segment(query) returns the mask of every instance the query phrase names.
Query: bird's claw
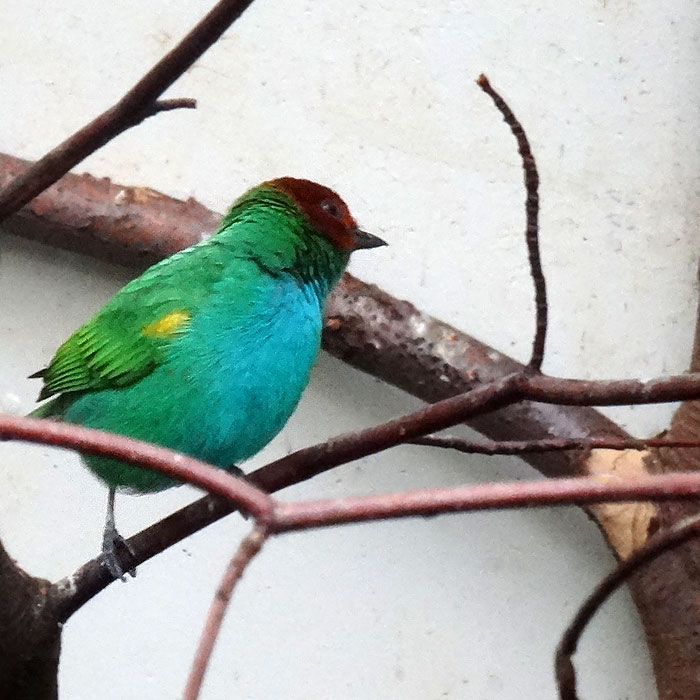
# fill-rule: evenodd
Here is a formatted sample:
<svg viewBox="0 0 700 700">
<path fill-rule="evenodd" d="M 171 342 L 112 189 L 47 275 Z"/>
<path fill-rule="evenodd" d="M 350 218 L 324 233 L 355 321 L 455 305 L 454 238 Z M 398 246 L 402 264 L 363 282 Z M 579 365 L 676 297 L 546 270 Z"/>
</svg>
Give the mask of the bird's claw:
<svg viewBox="0 0 700 700">
<path fill-rule="evenodd" d="M 119 533 L 115 528 L 106 527 L 103 535 L 102 552 L 104 562 L 109 572 L 115 579 L 119 578 L 122 582 L 126 582 L 126 573 L 129 573 L 132 577 L 136 576 L 136 567 L 126 568 L 122 562 L 125 557 L 127 562 L 135 557 L 135 553 L 129 544 Z"/>
</svg>

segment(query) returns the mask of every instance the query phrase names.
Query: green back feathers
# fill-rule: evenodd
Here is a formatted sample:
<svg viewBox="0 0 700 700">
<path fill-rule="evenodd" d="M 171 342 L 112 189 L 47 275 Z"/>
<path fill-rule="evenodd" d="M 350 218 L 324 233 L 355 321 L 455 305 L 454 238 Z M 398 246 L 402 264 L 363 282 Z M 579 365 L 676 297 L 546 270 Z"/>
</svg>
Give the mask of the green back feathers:
<svg viewBox="0 0 700 700">
<path fill-rule="evenodd" d="M 263 185 L 247 192 L 231 207 L 213 236 L 156 264 L 123 288 L 90 320 L 61 345 L 48 367 L 31 376 L 44 378 L 39 400 L 58 394 L 120 388 L 137 382 L 163 362 L 170 344 L 186 331 L 190 320 L 216 290 L 218 283 L 226 276 L 236 277 L 236 261 L 253 261 L 261 273 L 275 275 L 286 272 L 315 285 L 322 296 L 335 284 L 347 262 L 348 254 L 338 250 L 328 241 L 316 234 L 309 221 L 289 196 L 269 186 Z M 227 294 L 232 289 L 235 285 L 227 284 Z"/>
<path fill-rule="evenodd" d="M 209 239 L 159 262 L 124 287 L 91 319 L 60 346 L 48 367 L 32 376 L 42 376 L 44 382 L 39 401 L 57 393 L 116 388 L 130 385 L 148 374 L 162 362 L 168 347 L 187 327 L 189 320 L 214 290 L 216 282 L 224 275 L 228 253 L 219 246 L 211 245 Z"/>
<path fill-rule="evenodd" d="M 170 259 L 175 264 L 169 268 L 161 262 L 120 290 L 101 311 L 73 334 L 57 351 L 48 367 L 35 375 L 43 378 L 44 386 L 39 396 L 40 400 L 57 393 L 118 388 L 132 384 L 151 372 L 162 360 L 167 347 L 177 335 L 185 330 L 194 308 L 205 299 L 208 291 L 200 276 L 178 274 L 185 263 Z"/>
<path fill-rule="evenodd" d="M 192 315 L 184 309 L 175 309 L 144 325 L 138 315 L 123 307 L 102 312 L 78 330 L 59 348 L 50 365 L 35 376 L 41 376 L 45 382 L 39 397 L 40 400 L 57 393 L 122 387 L 133 383 L 149 373 L 160 363 L 165 346 L 179 333 L 183 331 Z"/>
</svg>

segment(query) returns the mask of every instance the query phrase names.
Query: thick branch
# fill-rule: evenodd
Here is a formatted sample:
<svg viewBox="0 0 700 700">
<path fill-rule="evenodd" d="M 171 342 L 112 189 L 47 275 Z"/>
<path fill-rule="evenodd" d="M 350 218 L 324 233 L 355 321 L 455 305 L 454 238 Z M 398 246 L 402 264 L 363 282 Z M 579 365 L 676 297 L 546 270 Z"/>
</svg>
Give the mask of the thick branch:
<svg viewBox="0 0 700 700">
<path fill-rule="evenodd" d="M 0 697 L 16 700 L 57 700 L 57 671 L 60 648 L 60 628 L 53 617 L 46 614 L 46 592 L 51 584 L 47 581 L 30 576 L 17 566 L 0 542 L 0 643 Z"/>
</svg>

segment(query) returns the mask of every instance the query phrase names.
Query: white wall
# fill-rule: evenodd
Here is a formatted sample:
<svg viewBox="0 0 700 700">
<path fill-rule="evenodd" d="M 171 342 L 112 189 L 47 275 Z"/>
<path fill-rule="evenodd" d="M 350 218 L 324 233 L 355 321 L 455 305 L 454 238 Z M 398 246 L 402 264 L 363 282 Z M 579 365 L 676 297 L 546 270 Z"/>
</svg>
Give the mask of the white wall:
<svg viewBox="0 0 700 700">
<path fill-rule="evenodd" d="M 160 115 L 109 144 L 79 168 L 129 184 L 143 184 L 223 210 L 246 187 L 283 173 L 309 177 L 333 186 L 346 198 L 363 226 L 389 239 L 391 248 L 358 255 L 351 270 L 522 360 L 529 354 L 533 309 L 524 246 L 521 171 L 512 136 L 474 80 L 484 70 L 520 116 L 531 138 L 542 176 L 542 246 L 551 297 L 551 334 L 544 368 L 551 373 L 590 377 L 647 376 L 686 369 L 694 324 L 698 197 L 698 3 L 691 0 L 658 3 L 609 0 L 510 3 L 388 0 L 378 3 L 261 0 L 168 94 L 198 98 L 199 110 Z M 203 698 L 304 699 L 467 698 L 497 700 L 553 696 L 551 653 L 578 602 L 614 563 L 594 526 L 576 509 L 472 515 L 350 527 L 281 538 L 269 544 L 236 593 L 206 684 Z M 210 1 L 44 2 L 6 3 L 0 28 L 0 150 L 35 158 L 119 96 L 210 7 Z M 244 525 L 233 516 L 141 567 L 136 580 L 112 586 L 75 616 L 65 629 L 60 681 L 64 698 L 175 698 L 181 691 L 211 595 Z M 29 412 L 39 387 L 24 377 L 46 363 L 58 344 L 129 277 L 124 270 L 5 237 L 0 258 L 0 393 L 4 406 Z M 60 578 L 98 551 L 105 493 L 74 457 L 60 451 L 12 444 L 1 447 L 0 536 L 22 565 L 37 575 Z M 328 436 L 403 413 L 417 402 L 324 356 L 296 415 L 278 439 L 251 466 Z M 288 497 L 332 495 L 533 476 L 517 459 L 475 459 L 403 447 L 337 470 L 284 494 Z M 579 659 L 583 695 L 592 698 L 654 698 L 653 681 L 636 614 L 627 594 L 618 594 L 587 633 Z M 128 535 L 197 495 L 185 487 L 157 496 L 121 499 L 117 506 L 120 528 Z M 609 410 L 636 434 L 649 435 L 666 425 L 671 407 Z"/>
</svg>

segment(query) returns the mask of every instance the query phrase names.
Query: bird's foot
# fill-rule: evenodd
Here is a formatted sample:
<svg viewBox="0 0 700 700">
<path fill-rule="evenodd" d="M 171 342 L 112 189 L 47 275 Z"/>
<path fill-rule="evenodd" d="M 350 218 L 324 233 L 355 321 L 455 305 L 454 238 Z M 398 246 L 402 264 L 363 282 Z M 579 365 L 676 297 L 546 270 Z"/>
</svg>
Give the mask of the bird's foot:
<svg viewBox="0 0 700 700">
<path fill-rule="evenodd" d="M 103 534 L 102 553 L 105 565 L 110 573 L 114 578 L 125 582 L 127 571 L 132 577 L 136 577 L 136 568 L 133 566 L 129 567 L 129 563 L 135 558 L 135 553 L 128 543 L 113 526 L 111 528 L 106 526 Z"/>
</svg>

